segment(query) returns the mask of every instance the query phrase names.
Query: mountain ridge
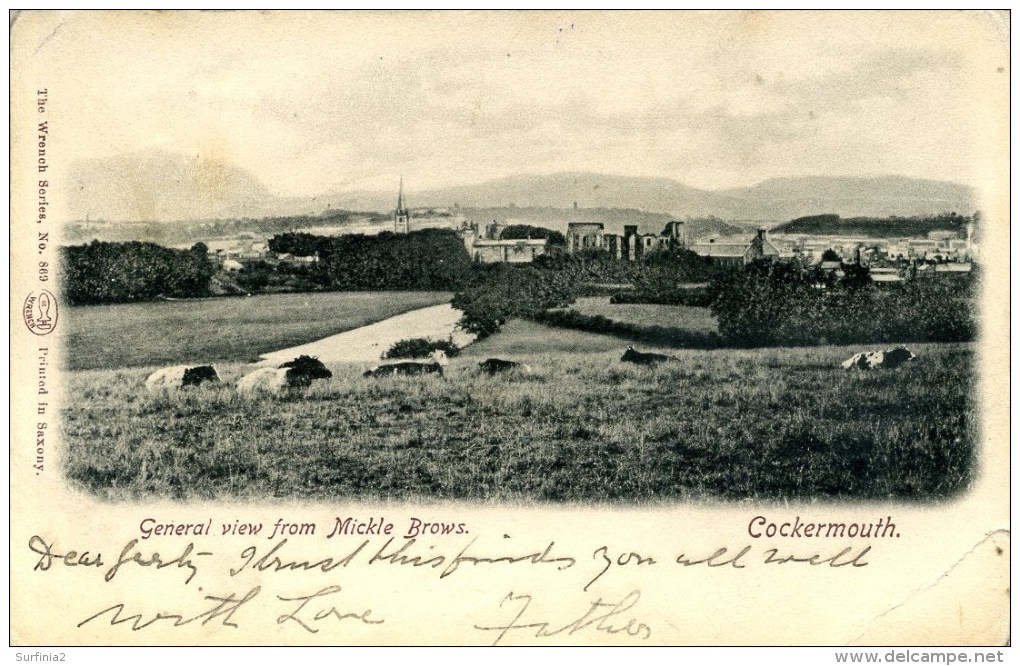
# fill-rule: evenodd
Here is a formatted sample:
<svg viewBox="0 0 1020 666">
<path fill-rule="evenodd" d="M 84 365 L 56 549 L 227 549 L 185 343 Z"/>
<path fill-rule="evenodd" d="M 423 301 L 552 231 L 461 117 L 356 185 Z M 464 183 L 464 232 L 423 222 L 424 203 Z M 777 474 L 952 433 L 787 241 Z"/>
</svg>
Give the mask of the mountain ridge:
<svg viewBox="0 0 1020 666">
<path fill-rule="evenodd" d="M 862 177 L 808 176 L 770 178 L 750 186 L 717 190 L 699 189 L 665 177 L 624 176 L 582 171 L 516 175 L 470 184 L 422 190 L 404 190 L 409 207 L 526 208 L 634 209 L 679 218 L 716 216 L 724 219 L 780 221 L 829 212 L 843 216 L 905 216 L 974 211 L 976 196 L 971 188 L 955 183 L 895 175 Z M 396 182 L 393 191 L 365 190 L 325 193 L 317 196 L 287 197 L 277 196 L 253 174 L 230 163 L 153 150 L 74 162 L 68 172 L 67 208 L 70 219 L 101 219 L 113 221 L 160 221 L 250 218 L 322 213 L 330 208 L 370 211 L 391 211 L 396 203 Z"/>
</svg>

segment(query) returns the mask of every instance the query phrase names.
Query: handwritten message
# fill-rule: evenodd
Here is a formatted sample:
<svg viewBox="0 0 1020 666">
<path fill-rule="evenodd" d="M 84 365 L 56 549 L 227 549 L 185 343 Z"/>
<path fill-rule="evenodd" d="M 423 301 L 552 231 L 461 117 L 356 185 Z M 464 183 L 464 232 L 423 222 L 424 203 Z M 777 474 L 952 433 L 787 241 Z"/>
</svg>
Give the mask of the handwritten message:
<svg viewBox="0 0 1020 666">
<path fill-rule="evenodd" d="M 519 573 L 512 588 L 481 587 L 486 602 L 464 628 L 485 644 L 510 644 L 602 634 L 614 642 L 638 643 L 654 639 L 658 620 L 643 609 L 643 590 L 632 585 L 645 572 L 712 570 L 737 575 L 746 570 L 799 567 L 856 570 L 871 565 L 873 543 L 826 538 L 805 546 L 805 536 L 788 546 L 761 537 L 768 525 L 776 524 L 775 532 L 804 534 L 803 524 L 812 525 L 811 534 L 861 532 L 861 525 L 870 525 L 873 539 L 898 535 L 891 516 L 869 523 L 840 524 L 797 518 L 774 520 L 759 515 L 748 519 L 745 542 L 694 550 L 667 546 L 653 550 L 635 550 L 620 544 L 603 543 L 585 551 L 562 543 L 477 531 L 464 520 L 339 516 L 328 522 L 280 519 L 270 523 L 239 518 L 168 521 L 148 516 L 138 522 L 136 535 L 124 542 L 68 543 L 58 535 L 36 533 L 25 545 L 32 554 L 32 575 L 45 576 L 61 571 L 97 580 L 112 592 L 69 620 L 78 630 L 100 625 L 134 633 L 164 628 L 216 627 L 225 631 L 258 625 L 301 634 L 343 631 L 353 626 L 369 631 L 397 622 L 403 609 L 389 596 L 376 605 L 367 594 L 348 595 L 349 583 L 381 568 L 411 572 L 419 581 L 438 585 L 461 576 Z M 126 589 L 144 589 L 150 584 L 181 591 L 155 607 L 136 594 L 116 597 Z M 550 608 L 548 599 L 568 592 L 580 601 Z M 541 586 L 530 590 L 527 580 L 556 578 L 556 591 Z"/>
</svg>

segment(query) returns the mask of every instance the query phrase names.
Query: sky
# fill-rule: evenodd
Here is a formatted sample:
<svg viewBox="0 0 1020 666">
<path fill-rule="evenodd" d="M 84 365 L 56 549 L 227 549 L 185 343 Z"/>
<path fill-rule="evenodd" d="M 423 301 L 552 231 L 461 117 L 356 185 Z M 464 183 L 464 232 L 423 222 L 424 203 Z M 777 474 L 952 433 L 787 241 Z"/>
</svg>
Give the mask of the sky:
<svg viewBox="0 0 1020 666">
<path fill-rule="evenodd" d="M 612 13 L 562 12 L 199 13 L 189 12 L 46 13 L 23 16 L 13 30 L 15 84 L 49 86 L 51 117 L 61 132 L 54 144 L 64 162 L 158 149 L 245 168 L 281 197 L 365 189 L 391 189 L 400 174 L 412 190 L 472 183 L 519 173 L 582 171 L 672 178 L 694 187 L 714 189 L 752 185 L 767 178 L 804 175 L 851 176 L 900 175 L 978 185 L 1000 148 L 1001 122 L 1008 122 L 1008 18 L 976 12 L 684 12 Z"/>
</svg>

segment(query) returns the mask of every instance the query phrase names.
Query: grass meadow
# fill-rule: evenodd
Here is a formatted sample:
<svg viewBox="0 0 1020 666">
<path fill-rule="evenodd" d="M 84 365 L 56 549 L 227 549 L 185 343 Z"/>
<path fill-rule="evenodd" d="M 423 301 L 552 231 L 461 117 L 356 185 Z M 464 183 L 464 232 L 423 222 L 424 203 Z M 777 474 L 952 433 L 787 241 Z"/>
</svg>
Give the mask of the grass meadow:
<svg viewBox="0 0 1020 666">
<path fill-rule="evenodd" d="M 298 345 L 350 330 L 416 309 L 449 302 L 453 294 L 444 292 L 332 292 L 328 293 L 283 294 L 110 305 L 71 307 L 61 321 L 68 369 L 109 369 L 182 363 L 185 359 L 195 362 L 253 361 L 261 354 Z"/>
<path fill-rule="evenodd" d="M 656 326 L 669 329 L 674 328 L 697 333 L 718 333 L 718 324 L 708 308 L 673 305 L 635 304 L 611 304 L 607 297 L 583 297 L 567 308 L 588 316 L 603 316 L 615 321 L 651 327 Z"/>
<path fill-rule="evenodd" d="M 667 501 L 845 499 L 941 500 L 962 492 L 974 476 L 977 423 L 973 404 L 973 346 L 967 344 L 911 345 L 919 358 L 898 370 L 843 372 L 838 363 L 861 348 L 831 347 L 747 350 L 670 350 L 680 362 L 647 369 L 619 361 L 627 340 L 512 321 L 499 333 L 465 349 L 442 376 L 362 378 L 360 365 L 333 365 L 334 378 L 314 383 L 308 391 L 277 397 L 240 396 L 232 384 L 249 368 L 239 363 L 219 366 L 224 382 L 171 393 L 147 394 L 143 382 L 158 360 L 149 357 L 147 366 L 69 372 L 69 398 L 63 414 L 64 466 L 70 482 L 108 500 L 161 497 L 180 500 L 221 497 L 260 500 L 274 498 L 413 500 L 457 499 L 502 502 L 637 503 Z M 533 372 L 490 377 L 479 372 L 476 364 L 491 355 L 528 362 Z"/>
</svg>

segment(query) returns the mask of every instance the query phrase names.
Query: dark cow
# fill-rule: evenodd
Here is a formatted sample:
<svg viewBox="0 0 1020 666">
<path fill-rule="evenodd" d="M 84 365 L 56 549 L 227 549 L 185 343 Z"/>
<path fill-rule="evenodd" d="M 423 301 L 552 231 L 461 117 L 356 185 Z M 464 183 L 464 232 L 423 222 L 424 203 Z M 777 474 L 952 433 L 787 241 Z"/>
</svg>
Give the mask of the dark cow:
<svg viewBox="0 0 1020 666">
<path fill-rule="evenodd" d="M 652 365 L 665 362 L 676 361 L 680 360 L 673 356 L 656 353 L 646 353 L 637 351 L 631 346 L 626 350 L 621 358 L 621 362 L 628 362 L 643 365 Z"/>
<path fill-rule="evenodd" d="M 182 381 L 182 386 L 197 386 L 207 381 L 214 382 L 219 381 L 218 375 L 214 367 L 210 365 L 204 365 L 187 368 L 184 373 Z"/>
<path fill-rule="evenodd" d="M 332 374 L 318 358 L 302 355 L 277 367 L 281 370 L 286 370 L 285 379 L 288 388 L 304 388 L 310 386 L 312 380 L 332 378 Z"/>
<path fill-rule="evenodd" d="M 865 370 L 875 368 L 895 368 L 915 358 L 914 354 L 904 346 L 898 348 L 882 351 L 859 352 L 842 363 L 841 367 L 846 370 L 856 369 Z"/>
<path fill-rule="evenodd" d="M 413 375 L 433 373 L 443 375 L 442 366 L 437 363 L 429 362 L 405 361 L 381 365 L 363 372 L 363 377 L 378 377 L 396 375 Z"/>
<path fill-rule="evenodd" d="M 298 376 L 307 377 L 309 381 L 316 379 L 327 379 L 332 377 L 332 372 L 326 368 L 324 364 L 316 358 L 306 355 L 302 355 L 294 359 L 278 366 L 279 369 L 290 369 L 294 372 L 288 373 L 289 376 Z"/>
<path fill-rule="evenodd" d="M 191 366 L 180 365 L 160 369 L 151 374 L 146 380 L 146 388 L 150 391 L 155 391 L 163 389 L 179 389 L 190 386 L 198 386 L 206 381 L 215 382 L 220 380 L 213 365 Z"/>
<path fill-rule="evenodd" d="M 490 375 L 495 375 L 499 373 L 517 370 L 522 370 L 525 372 L 530 372 L 530 368 L 523 363 L 495 358 L 490 358 L 478 364 L 480 369 Z"/>
<path fill-rule="evenodd" d="M 443 376 L 443 371 L 442 367 L 448 363 L 447 355 L 440 349 L 431 354 L 428 361 L 400 361 L 378 365 L 364 372 L 362 377 L 377 377 L 397 375 L 417 375 L 434 373 Z"/>
</svg>

